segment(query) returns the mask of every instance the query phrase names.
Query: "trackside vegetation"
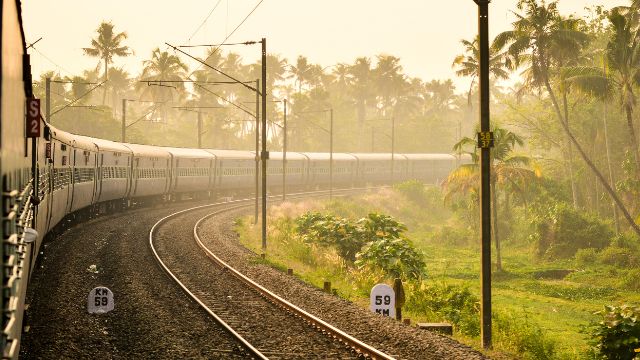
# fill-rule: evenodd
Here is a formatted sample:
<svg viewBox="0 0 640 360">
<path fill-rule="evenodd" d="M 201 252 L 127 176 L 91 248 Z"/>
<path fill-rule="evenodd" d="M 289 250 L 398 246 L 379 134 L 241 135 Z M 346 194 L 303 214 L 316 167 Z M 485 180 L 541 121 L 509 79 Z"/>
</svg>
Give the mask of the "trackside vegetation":
<svg viewBox="0 0 640 360">
<path fill-rule="evenodd" d="M 473 227 L 475 207 L 445 200 L 446 192 L 441 188 L 409 181 L 394 186 L 355 197 L 321 201 L 286 202 L 273 207 L 269 214 L 269 242 L 266 261 L 280 269 L 293 268 L 297 276 L 319 288 L 328 280 L 339 296 L 367 307 L 369 291 L 377 283 L 393 284 L 394 277 L 403 278 L 406 298 L 402 314 L 415 322 L 447 322 L 453 325 L 455 338 L 477 348 L 479 342 L 479 250 L 477 229 Z M 532 201 L 525 216 L 523 208 L 513 212 L 511 224 L 503 224 L 503 269 L 493 273 L 494 349 L 487 354 L 497 359 L 632 359 L 636 355 L 638 323 L 639 283 L 638 239 L 631 234 L 614 235 L 612 224 L 554 200 L 546 206 Z M 236 227 L 244 244 L 258 252 L 260 248 L 259 227 L 252 226 L 250 218 L 240 218 Z M 541 190 L 554 184 L 541 184 Z M 616 351 L 626 356 L 613 355 Z M 542 204 L 550 198 L 541 198 Z"/>
</svg>

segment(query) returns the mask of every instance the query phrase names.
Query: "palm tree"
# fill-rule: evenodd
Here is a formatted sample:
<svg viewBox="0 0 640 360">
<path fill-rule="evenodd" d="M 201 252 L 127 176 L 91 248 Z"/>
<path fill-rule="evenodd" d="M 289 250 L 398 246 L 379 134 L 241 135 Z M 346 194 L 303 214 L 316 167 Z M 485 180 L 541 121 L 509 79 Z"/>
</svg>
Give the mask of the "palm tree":
<svg viewBox="0 0 640 360">
<path fill-rule="evenodd" d="M 451 66 L 456 69 L 456 75 L 463 77 L 471 77 L 471 82 L 469 88 L 467 97 L 469 107 L 471 107 L 471 95 L 477 79 L 479 76 L 479 66 L 480 50 L 478 45 L 479 43 L 479 37 L 476 36 L 472 42 L 463 39 L 461 42 L 465 49 L 465 53 L 456 56 Z M 507 79 L 509 75 L 505 67 L 502 54 L 496 52 L 495 49 L 489 49 L 491 50 L 489 62 L 489 73 L 498 79 Z"/>
<path fill-rule="evenodd" d="M 375 87 L 380 99 L 378 106 L 381 111 L 383 116 L 392 115 L 387 113 L 395 104 L 399 96 L 403 95 L 402 93 L 402 89 L 406 89 L 404 86 L 406 82 L 405 76 L 402 72 L 402 67 L 400 64 L 400 59 L 394 56 L 381 54 L 377 56 L 378 62 L 372 73 Z"/>
<path fill-rule="evenodd" d="M 122 45 L 123 40 L 127 38 L 126 32 L 114 33 L 114 25 L 110 22 L 102 22 L 96 32 L 98 33 L 98 37 L 91 40 L 91 47 L 87 48 L 83 48 L 84 53 L 89 56 L 101 58 L 104 63 L 104 81 L 107 81 L 108 77 L 108 67 L 114 56 L 126 57 L 132 54 L 132 52 L 128 46 Z M 103 98 L 103 104 L 105 103 L 107 90 L 105 87 Z"/>
<path fill-rule="evenodd" d="M 491 152 L 490 164 L 491 178 L 491 202 L 493 223 L 492 228 L 496 251 L 496 263 L 498 271 L 502 271 L 502 263 L 497 211 L 498 211 L 498 189 L 517 191 L 524 199 L 526 186 L 539 176 L 539 173 L 528 168 L 531 161 L 528 157 L 513 154 L 514 147 L 523 145 L 523 139 L 513 132 L 494 125 L 492 130 L 494 134 L 494 146 Z M 480 180 L 479 155 L 477 151 L 476 140 L 465 137 L 453 146 L 456 152 L 464 152 L 470 155 L 473 161 L 471 164 L 463 164 L 451 173 L 443 185 L 445 189 L 445 200 L 447 201 L 456 194 L 479 194 L 478 184 Z M 473 151 L 464 151 L 467 147 L 472 147 Z"/>
<path fill-rule="evenodd" d="M 183 83 L 170 83 L 162 84 L 160 80 L 167 80 L 172 81 L 184 79 L 188 69 L 187 65 L 182 62 L 179 57 L 175 55 L 171 55 L 166 51 L 162 51 L 158 48 L 153 50 L 151 59 L 143 62 L 144 68 L 140 77 L 142 81 L 157 81 L 153 87 L 149 83 L 139 82 L 136 87 L 141 91 L 141 98 L 149 98 L 153 101 L 163 103 L 173 99 L 173 95 L 172 91 L 177 91 L 179 95 L 183 94 L 185 88 Z M 166 114 L 162 117 L 166 118 Z"/>
<path fill-rule="evenodd" d="M 640 31 L 634 28 L 638 26 L 632 19 L 631 13 L 626 16 L 621 13 L 622 8 L 614 8 L 609 15 L 613 33 L 606 49 L 607 69 L 592 67 L 575 67 L 568 69 L 565 73 L 569 80 L 583 90 L 593 95 L 603 98 L 610 97 L 615 89 L 619 96 L 619 102 L 626 116 L 631 151 L 633 155 L 636 168 L 636 177 L 640 180 L 640 150 L 634 125 L 633 116 L 636 105 L 636 96 L 633 89 L 640 85 Z"/>
<path fill-rule="evenodd" d="M 295 79 L 298 87 L 298 93 L 300 94 L 302 90 L 302 86 L 308 79 L 307 73 L 310 69 L 310 65 L 307 58 L 301 55 L 297 59 L 295 65 L 290 65 L 289 71 Z"/>
<path fill-rule="evenodd" d="M 375 98 L 372 86 L 373 78 L 370 59 L 366 57 L 360 57 L 355 60 L 354 64 L 350 66 L 349 71 L 350 75 L 352 76 L 353 82 L 351 87 L 352 97 L 356 106 L 358 134 L 363 134 L 365 118 L 366 120 L 367 107 L 371 105 Z M 362 149 L 362 136 L 358 136 L 358 149 Z"/>
<path fill-rule="evenodd" d="M 568 122 L 560 108 L 556 94 L 551 84 L 553 71 L 557 70 L 558 61 L 556 49 L 563 47 L 569 47 L 576 48 L 578 43 L 584 42 L 586 38 L 585 34 L 566 25 L 567 20 L 560 16 L 557 9 L 557 2 L 553 1 L 547 5 L 546 1 L 542 0 L 539 6 L 537 0 L 519 0 L 518 8 L 525 11 L 526 16 L 516 13 L 517 20 L 513 24 L 514 29 L 499 34 L 494 40 L 493 47 L 497 49 L 506 48 L 507 65 L 513 68 L 528 65 L 524 73 L 526 82 L 529 87 L 543 87 L 547 92 L 557 118 L 566 135 L 576 148 L 584 161 L 601 183 L 607 192 L 620 209 L 634 231 L 640 236 L 640 227 L 635 222 L 613 188 L 607 181 L 586 153 L 571 131 Z"/>
<path fill-rule="evenodd" d="M 121 67 L 117 68 L 112 66 L 109 70 L 109 84 L 108 88 L 110 88 L 112 92 L 112 106 L 114 110 L 118 108 L 118 102 L 130 88 L 131 84 L 131 79 L 128 72 Z"/>
</svg>

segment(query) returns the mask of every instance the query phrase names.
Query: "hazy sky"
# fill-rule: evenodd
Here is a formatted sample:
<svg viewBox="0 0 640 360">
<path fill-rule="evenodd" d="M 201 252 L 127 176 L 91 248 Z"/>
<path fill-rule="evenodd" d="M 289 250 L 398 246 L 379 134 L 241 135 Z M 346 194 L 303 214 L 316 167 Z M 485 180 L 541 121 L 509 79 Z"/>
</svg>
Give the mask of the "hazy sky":
<svg viewBox="0 0 640 360">
<path fill-rule="evenodd" d="M 426 80 L 453 78 L 461 91 L 469 82 L 456 78 L 451 66 L 453 58 L 463 51 L 459 39 L 472 39 L 477 32 L 477 7 L 472 0 L 400 0 L 392 1 L 370 0 L 264 0 L 256 10 L 227 42 L 267 39 L 268 52 L 283 55 L 294 63 L 299 54 L 307 56 L 310 61 L 326 66 L 341 62 L 352 62 L 358 56 L 374 56 L 381 53 L 391 54 L 399 57 L 406 73 Z M 180 1 L 120 0 L 25 0 L 22 5 L 27 43 L 43 37 L 35 46 L 37 51 L 31 51 L 34 78 L 45 70 L 59 69 L 62 76 L 79 74 L 85 69 L 96 66 L 98 59 L 83 56 L 82 47 L 88 47 L 101 20 L 112 21 L 118 31 L 126 31 L 129 37 L 124 43 L 135 50 L 135 55 L 128 58 L 115 58 L 115 66 L 122 66 L 133 75 L 138 75 L 142 67 L 142 61 L 149 58 L 154 47 L 166 48 L 165 41 L 175 45 L 216 43 L 223 40 L 257 4 L 260 0 L 184 0 Z M 516 0 L 493 0 L 490 6 L 490 37 L 508 29 L 514 18 L 509 10 L 515 10 Z M 599 4 L 608 7 L 627 4 L 628 0 L 559 0 L 559 7 L 563 14 L 575 13 L 584 14 L 584 7 Z M 259 46 L 226 48 L 241 54 L 246 62 L 258 60 Z M 201 56 L 205 49 L 190 49 L 191 54 Z M 196 63 L 183 56 L 183 61 L 194 68 Z M 207 16 L 217 3 L 217 7 L 204 23 Z"/>
</svg>

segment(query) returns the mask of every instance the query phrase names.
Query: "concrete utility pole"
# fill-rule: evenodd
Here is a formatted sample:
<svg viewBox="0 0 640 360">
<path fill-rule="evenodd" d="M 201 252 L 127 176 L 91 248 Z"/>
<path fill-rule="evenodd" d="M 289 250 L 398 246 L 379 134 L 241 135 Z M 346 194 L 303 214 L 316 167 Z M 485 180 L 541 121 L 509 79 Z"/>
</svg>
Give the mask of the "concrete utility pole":
<svg viewBox="0 0 640 360">
<path fill-rule="evenodd" d="M 255 123 L 255 210 L 254 225 L 258 224 L 259 208 L 259 184 L 260 162 L 259 146 L 260 142 L 260 118 L 259 114 L 260 110 L 260 94 L 258 90 L 260 87 L 260 80 L 256 79 L 256 100 Z"/>
<path fill-rule="evenodd" d="M 282 180 L 283 184 L 282 193 L 282 200 L 285 201 L 286 199 L 286 181 L 287 159 L 287 101 L 285 98 L 283 101 L 284 112 L 283 123 L 283 158 L 282 162 L 283 170 Z"/>
<path fill-rule="evenodd" d="M 481 289 L 481 336 L 483 348 L 487 349 L 492 347 L 491 298 L 491 231 L 490 176 L 490 150 L 493 143 L 493 135 L 490 131 L 489 74 L 489 57 L 488 6 L 491 0 L 474 0 L 478 6 L 478 24 L 480 55 L 480 74 L 479 78 L 480 98 L 480 132 L 478 136 L 478 145 L 481 149 L 480 165 L 481 175 Z"/>
<path fill-rule="evenodd" d="M 122 99 L 122 115 L 121 134 L 121 142 L 125 143 L 126 135 L 126 99 Z"/>
<path fill-rule="evenodd" d="M 333 108 L 331 108 L 330 111 L 330 170 L 329 168 L 330 174 L 330 199 L 332 199 L 333 189 Z"/>
<path fill-rule="evenodd" d="M 46 116 L 46 121 L 50 124 L 52 123 L 51 118 L 50 120 L 51 108 L 51 78 L 47 77 L 45 82 L 46 102 L 45 106 Z"/>
<path fill-rule="evenodd" d="M 393 186 L 394 180 L 394 161 L 395 141 L 395 118 L 393 115 L 391 118 L 392 125 L 391 132 L 391 183 Z"/>
<path fill-rule="evenodd" d="M 262 100 L 262 150 L 261 155 L 262 167 L 262 249 L 265 253 L 267 245 L 267 162 L 269 155 L 266 149 L 267 137 L 266 101 L 266 83 L 267 79 L 266 64 L 267 59 L 266 46 L 266 38 L 262 38 L 261 42 L 262 46 Z"/>
</svg>

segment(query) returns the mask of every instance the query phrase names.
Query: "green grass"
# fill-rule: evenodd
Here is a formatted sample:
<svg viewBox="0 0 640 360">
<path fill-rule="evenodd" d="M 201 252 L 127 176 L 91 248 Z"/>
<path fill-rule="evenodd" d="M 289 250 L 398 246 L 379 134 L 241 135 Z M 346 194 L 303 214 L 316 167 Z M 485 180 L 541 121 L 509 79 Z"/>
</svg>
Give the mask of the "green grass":
<svg viewBox="0 0 640 360">
<path fill-rule="evenodd" d="M 315 248 L 302 243 L 291 234 L 291 219 L 309 210 L 329 211 L 340 216 L 361 217 L 372 211 L 379 211 L 394 216 L 406 224 L 410 224 L 408 236 L 423 253 L 427 271 L 426 282 L 466 286 L 479 297 L 480 248 L 469 241 L 473 245 L 457 246 L 437 241 L 436 236 L 438 227 L 451 222 L 425 217 L 420 208 L 400 199 L 390 189 L 378 194 L 369 193 L 356 201 L 342 199 L 325 202 L 317 201 L 294 205 L 286 203 L 271 210 L 267 262 L 280 269 L 293 268 L 297 277 L 321 289 L 324 281 L 331 281 L 339 295 L 363 306 L 368 306 L 368 292 L 375 283 L 385 281 L 383 274 L 362 273 L 350 267 L 331 249 Z M 613 304 L 623 301 L 629 303 L 640 303 L 640 293 L 620 288 L 620 276 L 625 271 L 609 266 L 578 268 L 573 260 L 551 261 L 542 262 L 534 259 L 529 246 L 512 244 L 505 242 L 502 257 L 504 272 L 494 274 L 492 284 L 492 306 L 495 313 L 513 317 L 516 323 L 532 324 L 556 345 L 553 358 L 566 359 L 576 359 L 587 358 L 587 335 L 580 330 L 596 318 L 593 314 L 607 304 Z M 260 253 L 260 242 L 259 229 L 249 224 L 248 220 L 239 222 L 237 229 L 244 245 Z M 497 358 L 537 358 L 535 354 L 518 354 L 511 345 L 497 342 L 490 356 Z M 537 279 L 540 272 L 563 269 L 575 270 L 563 279 Z M 425 321 L 434 322 L 444 319 L 429 318 L 424 314 L 407 312 L 403 316 L 411 318 L 413 323 Z M 478 348 L 479 340 L 456 335 L 456 339 Z"/>
</svg>

